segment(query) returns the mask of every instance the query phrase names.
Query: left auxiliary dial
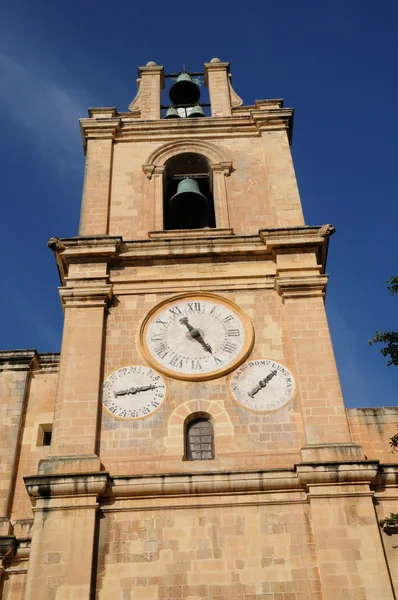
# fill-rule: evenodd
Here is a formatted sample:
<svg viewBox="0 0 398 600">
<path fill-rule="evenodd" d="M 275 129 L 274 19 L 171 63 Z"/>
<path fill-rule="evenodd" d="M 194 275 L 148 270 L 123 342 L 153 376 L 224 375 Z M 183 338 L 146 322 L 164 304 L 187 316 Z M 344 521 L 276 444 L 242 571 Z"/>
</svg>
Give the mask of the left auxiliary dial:
<svg viewBox="0 0 398 600">
<path fill-rule="evenodd" d="M 108 376 L 103 384 L 102 399 L 104 410 L 109 414 L 117 419 L 128 420 L 142 419 L 151 415 L 160 408 L 166 399 L 167 393 L 167 388 L 166 381 L 158 372 L 151 368 L 141 365 L 133 365 L 120 368 Z"/>
</svg>

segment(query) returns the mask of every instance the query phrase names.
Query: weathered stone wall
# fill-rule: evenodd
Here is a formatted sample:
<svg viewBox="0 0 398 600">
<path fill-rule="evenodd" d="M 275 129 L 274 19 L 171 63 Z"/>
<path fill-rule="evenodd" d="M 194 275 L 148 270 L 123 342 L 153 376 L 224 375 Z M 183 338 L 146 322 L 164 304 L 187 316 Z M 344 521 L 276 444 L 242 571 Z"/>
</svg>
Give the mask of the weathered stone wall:
<svg viewBox="0 0 398 600">
<path fill-rule="evenodd" d="M 100 522 L 100 536 L 97 579 L 97 599 L 104 600 L 113 597 L 128 600 L 184 599 L 189 600 L 231 599 L 238 600 L 261 598 L 269 600 L 321 600 L 322 596 L 313 531 L 310 522 L 309 507 L 304 503 L 279 505 L 271 503 L 280 499 L 271 493 L 267 498 L 263 496 L 242 498 L 236 498 L 236 504 L 230 505 L 228 499 L 207 499 L 206 506 L 173 507 L 154 510 L 111 512 L 107 510 Z"/>
<path fill-rule="evenodd" d="M 168 378 L 169 397 L 161 409 L 152 416 L 139 421 L 131 422 L 116 420 L 104 412 L 102 416 L 100 455 L 105 466 L 115 473 L 138 472 L 169 472 L 194 469 L 242 468 L 261 465 L 267 468 L 293 465 L 299 458 L 300 449 L 305 443 L 300 410 L 300 400 L 296 398 L 280 410 L 266 414 L 255 414 L 236 405 L 229 395 L 226 376 L 211 381 L 191 382 Z M 291 348 L 286 323 L 284 306 L 279 296 L 271 290 L 253 290 L 249 293 L 241 291 L 224 292 L 222 296 L 236 302 L 252 320 L 255 330 L 255 343 L 250 358 L 275 358 L 293 369 Z M 141 322 L 149 310 L 157 303 L 170 296 L 166 294 L 146 294 L 142 295 L 120 295 L 109 310 L 105 348 L 104 377 L 126 364 L 146 364 L 136 343 Z M 184 420 L 191 412 L 208 412 L 214 418 L 216 461 L 202 463 L 184 462 Z"/>
<path fill-rule="evenodd" d="M 385 407 L 353 408 L 347 409 L 347 415 L 354 442 L 363 446 L 365 454 L 368 458 L 374 459 L 378 459 L 383 463 L 398 463 L 398 457 L 396 453 L 392 453 L 389 442 L 391 437 L 395 435 L 398 431 L 398 407 Z"/>
</svg>

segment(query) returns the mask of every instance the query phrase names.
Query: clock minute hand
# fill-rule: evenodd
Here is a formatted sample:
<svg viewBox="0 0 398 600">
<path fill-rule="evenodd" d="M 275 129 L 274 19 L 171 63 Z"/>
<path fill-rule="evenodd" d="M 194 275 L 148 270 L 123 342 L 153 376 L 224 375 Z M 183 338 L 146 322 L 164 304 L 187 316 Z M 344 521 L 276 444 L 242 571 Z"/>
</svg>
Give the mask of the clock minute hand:
<svg viewBox="0 0 398 600">
<path fill-rule="evenodd" d="M 212 350 L 210 345 L 206 343 L 201 334 L 199 330 L 191 326 L 189 322 L 187 317 L 183 317 L 185 318 L 180 319 L 180 323 L 186 325 L 192 338 L 196 341 L 198 341 L 207 352 L 212 353 Z"/>
<path fill-rule="evenodd" d="M 135 393 L 151 390 L 156 388 L 156 386 L 154 385 L 148 385 L 150 386 L 132 387 L 127 389 L 114 392 L 115 397 L 131 394 L 135 394 L 133 395 L 137 394 Z"/>
<path fill-rule="evenodd" d="M 125 390 L 115 391 L 114 393 L 115 397 L 120 396 L 131 394 L 136 394 L 139 388 L 133 387 L 132 387 Z"/>
<path fill-rule="evenodd" d="M 263 389 L 272 378 L 277 374 L 277 370 L 273 370 L 264 379 L 259 381 L 258 385 L 249 392 L 248 393 L 249 396 L 252 397 L 260 391 L 260 389 Z"/>
<path fill-rule="evenodd" d="M 142 392 L 150 390 L 156 389 L 157 386 L 150 384 L 152 385 L 138 387 L 137 390 L 137 392 Z"/>
</svg>

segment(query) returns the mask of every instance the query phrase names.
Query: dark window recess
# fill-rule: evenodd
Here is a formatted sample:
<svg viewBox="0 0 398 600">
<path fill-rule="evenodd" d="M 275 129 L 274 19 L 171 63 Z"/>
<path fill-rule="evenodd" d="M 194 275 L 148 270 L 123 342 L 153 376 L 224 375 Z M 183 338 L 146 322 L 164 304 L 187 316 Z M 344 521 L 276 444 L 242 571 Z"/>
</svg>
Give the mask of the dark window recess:
<svg viewBox="0 0 398 600">
<path fill-rule="evenodd" d="M 186 229 L 216 228 L 215 217 L 211 172 L 207 159 L 203 155 L 192 153 L 183 153 L 173 157 L 166 162 L 164 186 L 164 226 L 165 230 Z"/>
<path fill-rule="evenodd" d="M 51 445 L 52 431 L 50 430 L 48 431 L 43 431 L 43 441 L 42 445 L 45 446 L 49 446 Z"/>
<path fill-rule="evenodd" d="M 213 445 L 213 431 L 211 423 L 205 419 L 196 419 L 188 423 L 186 434 L 186 454 L 187 460 L 210 460 L 214 458 Z"/>
</svg>

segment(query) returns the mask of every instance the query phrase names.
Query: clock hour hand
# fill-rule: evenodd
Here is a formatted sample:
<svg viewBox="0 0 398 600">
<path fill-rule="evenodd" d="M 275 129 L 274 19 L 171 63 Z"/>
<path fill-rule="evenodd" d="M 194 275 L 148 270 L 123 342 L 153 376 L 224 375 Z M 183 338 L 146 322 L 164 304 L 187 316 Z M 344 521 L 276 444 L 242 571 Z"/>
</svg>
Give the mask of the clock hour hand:
<svg viewBox="0 0 398 600">
<path fill-rule="evenodd" d="M 212 350 L 210 345 L 206 343 L 201 334 L 199 330 L 191 326 L 189 322 L 187 317 L 185 317 L 180 319 L 180 323 L 186 325 L 191 336 L 195 341 L 198 341 L 207 352 L 212 353 Z"/>
<path fill-rule="evenodd" d="M 249 392 L 248 393 L 249 396 L 253 398 L 255 394 L 256 394 L 267 385 L 268 382 L 277 374 L 277 370 L 273 370 L 267 377 L 262 380 L 259 381 L 258 385 Z"/>
<path fill-rule="evenodd" d="M 131 394 L 135 394 L 139 392 L 151 390 L 156 388 L 156 386 L 154 385 L 148 385 L 150 386 L 132 387 L 125 390 L 115 391 L 114 393 L 115 397 L 120 396 Z"/>
</svg>

